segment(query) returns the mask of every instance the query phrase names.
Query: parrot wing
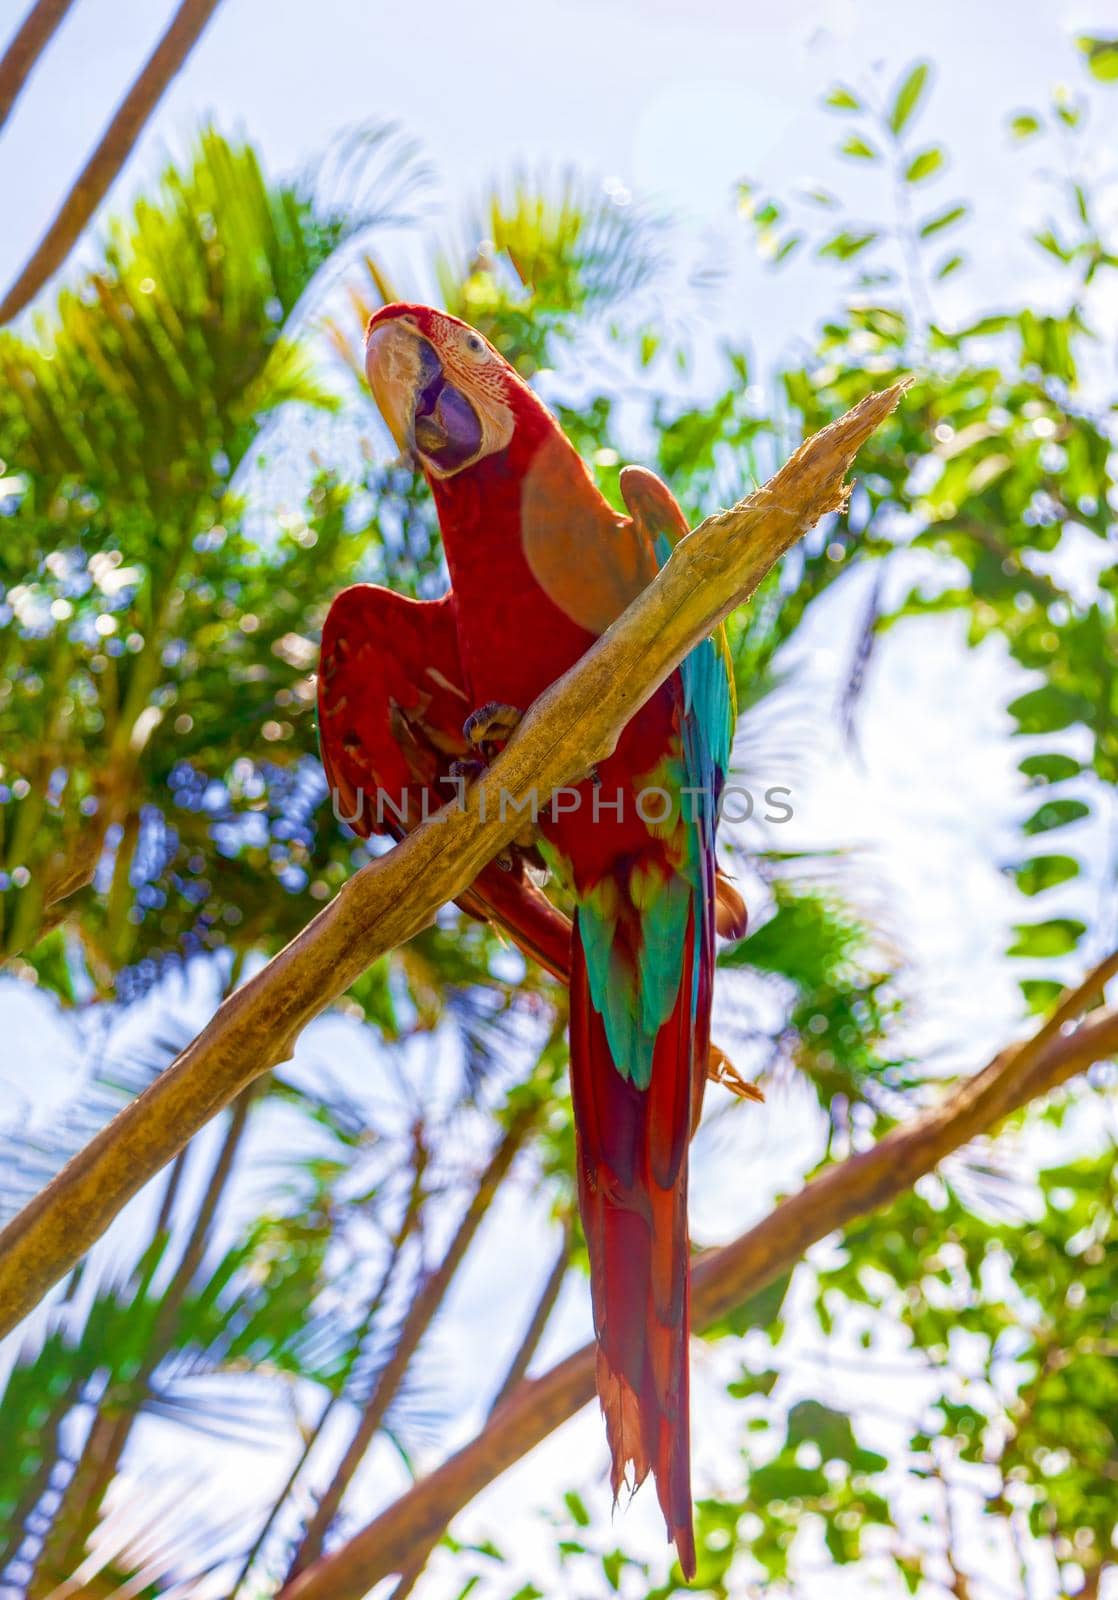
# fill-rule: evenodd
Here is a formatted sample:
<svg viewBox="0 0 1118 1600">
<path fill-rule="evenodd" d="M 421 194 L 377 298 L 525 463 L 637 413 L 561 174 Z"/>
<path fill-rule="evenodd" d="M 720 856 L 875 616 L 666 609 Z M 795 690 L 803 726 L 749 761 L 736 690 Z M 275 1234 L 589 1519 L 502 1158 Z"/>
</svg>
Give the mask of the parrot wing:
<svg viewBox="0 0 1118 1600">
<path fill-rule="evenodd" d="M 418 601 L 369 583 L 346 588 L 333 602 L 323 628 L 318 689 L 318 712 L 321 755 L 336 815 L 364 838 L 375 832 L 400 838 L 455 796 L 449 779 L 451 762 L 471 754 L 461 727 L 473 708 L 466 690 L 459 655 L 452 593 L 436 601 Z M 570 971 L 570 924 L 528 876 L 514 851 L 512 871 L 490 863 L 457 902 L 464 911 L 502 926 L 527 955 L 565 982 Z"/>
<path fill-rule="evenodd" d="M 732 662 L 724 623 L 710 638 L 695 648 L 682 663 L 688 776 L 692 785 L 712 793 L 712 808 L 700 820 L 705 830 L 704 849 L 713 863 L 717 803 L 728 772 L 737 711 Z M 662 567 L 681 538 L 690 532 L 685 516 L 668 487 L 650 469 L 628 465 L 620 474 L 621 495 L 637 530 L 650 549 L 658 569 Z M 717 933 L 727 939 L 741 939 L 747 930 L 748 918 L 744 900 L 727 875 L 715 866 L 715 900 Z"/>
</svg>

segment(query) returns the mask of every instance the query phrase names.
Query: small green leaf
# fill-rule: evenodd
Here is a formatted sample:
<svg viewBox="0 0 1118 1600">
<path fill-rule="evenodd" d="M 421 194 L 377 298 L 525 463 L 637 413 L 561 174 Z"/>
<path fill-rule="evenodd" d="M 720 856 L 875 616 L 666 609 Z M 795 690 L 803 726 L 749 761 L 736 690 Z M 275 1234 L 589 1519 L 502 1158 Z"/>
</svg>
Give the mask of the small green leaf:
<svg viewBox="0 0 1118 1600">
<path fill-rule="evenodd" d="M 1053 230 L 1049 228 L 1035 233 L 1033 237 L 1039 246 L 1063 264 L 1068 264 L 1074 259 L 1075 251 L 1063 245 Z"/>
<path fill-rule="evenodd" d="M 1118 38 L 1100 38 L 1088 36 L 1080 36 L 1077 40 L 1078 47 L 1087 56 L 1087 68 L 1099 82 L 1109 83 L 1118 81 Z"/>
<path fill-rule="evenodd" d="M 822 186 L 815 186 L 802 192 L 802 198 L 809 203 L 825 209 L 835 209 L 841 203 L 836 195 Z"/>
<path fill-rule="evenodd" d="M 926 180 L 944 165 L 944 154 L 941 147 L 931 146 L 920 152 L 912 159 L 905 170 L 904 178 L 907 183 L 913 184 Z"/>
<path fill-rule="evenodd" d="M 1083 801 L 1072 799 L 1053 799 L 1045 802 L 1023 825 L 1023 831 L 1028 835 L 1033 836 L 1066 826 L 1089 815 L 1089 808 Z"/>
<path fill-rule="evenodd" d="M 867 160 L 878 160 L 879 153 L 872 145 L 858 135 L 850 135 L 840 147 L 840 153 L 856 159 Z"/>
<path fill-rule="evenodd" d="M 632 1564 L 632 1558 L 628 1557 L 620 1548 L 615 1549 L 602 1555 L 601 1562 L 604 1574 L 611 1588 L 616 1592 L 620 1589 L 621 1573 L 624 1567 Z"/>
<path fill-rule="evenodd" d="M 836 85 L 826 97 L 824 104 L 833 109 L 845 111 L 859 111 L 863 109 L 861 100 L 847 87 L 843 85 Z"/>
<path fill-rule="evenodd" d="M 573 1520 L 579 1527 L 586 1527 L 590 1525 L 590 1516 L 582 1499 L 575 1491 L 568 1491 L 564 1496 L 564 1501 Z"/>
<path fill-rule="evenodd" d="M 818 257 L 832 257 L 844 261 L 852 258 L 872 244 L 879 236 L 876 231 L 870 230 L 858 233 L 842 230 L 820 245 L 816 252 Z"/>
<path fill-rule="evenodd" d="M 769 1395 L 779 1378 L 779 1373 L 772 1369 L 767 1369 L 755 1374 L 743 1368 L 741 1377 L 727 1385 L 727 1392 L 735 1398 L 747 1398 L 758 1394 Z"/>
<path fill-rule="evenodd" d="M 1062 918 L 1034 924 L 1015 925 L 1014 932 L 1017 936 L 1006 953 L 1011 957 L 1038 958 L 1049 958 L 1063 955 L 1072 951 L 1086 930 L 1083 923 L 1075 919 Z"/>
<path fill-rule="evenodd" d="M 1057 752 L 1033 754 L 1020 762 L 1018 768 L 1026 777 L 1050 783 L 1056 783 L 1066 781 L 1078 775 L 1082 770 L 1081 764 L 1070 756 Z"/>
<path fill-rule="evenodd" d="M 938 267 L 935 274 L 936 278 L 941 281 L 950 276 L 964 266 L 966 258 L 961 254 L 953 254 L 945 259 Z"/>
<path fill-rule="evenodd" d="M 1031 897 L 1076 876 L 1080 870 L 1078 861 L 1067 855 L 1040 855 L 1026 860 L 1012 870 L 1020 892 Z"/>
<path fill-rule="evenodd" d="M 968 208 L 965 204 L 959 204 L 950 207 L 930 217 L 920 226 L 919 233 L 922 238 L 927 238 L 953 225 L 965 216 Z"/>
<path fill-rule="evenodd" d="M 1016 698 L 1009 704 L 1008 710 L 1018 723 L 1018 732 L 1022 734 L 1038 734 L 1059 731 L 1068 727 L 1080 719 L 1082 713 L 1079 704 L 1069 695 L 1049 684 Z"/>
<path fill-rule="evenodd" d="M 912 117 L 923 93 L 929 77 L 929 66 L 925 61 L 915 65 L 900 84 L 888 117 L 889 124 L 894 134 L 899 135 Z"/>
<path fill-rule="evenodd" d="M 1019 141 L 1029 138 L 1040 132 L 1042 124 L 1039 118 L 1031 112 L 1021 112 L 1012 116 L 1009 122 L 1009 127 L 1012 137 Z"/>
<path fill-rule="evenodd" d="M 1021 979 L 1019 985 L 1029 1010 L 1035 1014 L 1045 1014 L 1051 1011 L 1063 991 L 1063 986 L 1055 980 L 1043 979 Z"/>
</svg>

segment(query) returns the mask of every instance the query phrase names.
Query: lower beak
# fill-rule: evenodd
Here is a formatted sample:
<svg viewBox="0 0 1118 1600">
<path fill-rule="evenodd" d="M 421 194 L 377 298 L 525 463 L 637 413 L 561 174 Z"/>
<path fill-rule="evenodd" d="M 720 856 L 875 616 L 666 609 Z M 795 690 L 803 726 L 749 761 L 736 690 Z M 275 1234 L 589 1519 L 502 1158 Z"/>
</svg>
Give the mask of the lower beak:
<svg viewBox="0 0 1118 1600">
<path fill-rule="evenodd" d="M 437 476 L 447 475 L 470 463 L 482 446 L 482 427 L 476 411 L 464 393 L 447 379 L 435 350 L 423 336 L 398 322 L 390 321 L 372 330 L 366 346 L 366 370 L 374 398 L 400 449 L 415 451 Z"/>
</svg>

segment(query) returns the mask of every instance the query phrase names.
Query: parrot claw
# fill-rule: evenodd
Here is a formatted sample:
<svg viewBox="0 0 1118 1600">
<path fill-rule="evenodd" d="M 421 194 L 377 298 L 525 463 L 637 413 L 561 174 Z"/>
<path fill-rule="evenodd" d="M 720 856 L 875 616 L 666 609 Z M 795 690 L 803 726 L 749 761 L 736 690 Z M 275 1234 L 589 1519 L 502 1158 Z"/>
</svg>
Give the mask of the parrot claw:
<svg viewBox="0 0 1118 1600">
<path fill-rule="evenodd" d="M 711 1044 L 709 1054 L 707 1073 L 708 1080 L 727 1088 L 736 1096 L 741 1099 L 764 1103 L 764 1094 L 756 1084 L 744 1079 L 730 1060 L 718 1046 Z"/>
<path fill-rule="evenodd" d="M 482 749 L 491 745 L 504 742 L 521 722 L 522 714 L 518 708 L 494 700 L 477 709 L 468 717 L 463 725 L 463 734 L 469 744 L 476 749 Z"/>
<path fill-rule="evenodd" d="M 486 769 L 486 764 L 479 759 L 457 759 L 451 762 L 448 769 L 448 777 L 456 782 L 461 781 L 468 783 L 476 781 Z"/>
<path fill-rule="evenodd" d="M 540 852 L 533 837 L 526 834 L 520 836 L 514 841 L 519 849 L 525 871 L 530 881 L 539 888 L 545 887 L 550 880 L 550 869 Z"/>
</svg>

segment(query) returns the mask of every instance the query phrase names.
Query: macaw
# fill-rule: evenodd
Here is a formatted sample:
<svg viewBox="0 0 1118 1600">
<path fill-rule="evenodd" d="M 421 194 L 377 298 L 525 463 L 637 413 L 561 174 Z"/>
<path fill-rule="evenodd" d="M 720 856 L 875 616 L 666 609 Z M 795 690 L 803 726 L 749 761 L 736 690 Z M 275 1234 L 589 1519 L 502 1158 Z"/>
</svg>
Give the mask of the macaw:
<svg viewBox="0 0 1118 1600">
<path fill-rule="evenodd" d="M 569 924 L 539 887 L 535 844 L 529 832 L 484 871 L 458 903 L 505 926 L 525 951 L 570 984 L 570 1077 L 577 1138 L 579 1206 L 590 1258 L 598 1391 L 610 1446 L 615 1500 L 631 1466 L 634 1488 L 652 1471 L 670 1537 L 688 1577 L 695 1569 L 690 1480 L 688 1341 L 689 1327 L 688 1144 L 698 1120 L 708 1061 L 715 935 L 741 936 L 746 908 L 715 862 L 716 805 L 729 763 L 735 710 L 724 638 L 699 645 L 625 726 L 612 753 L 537 821 L 546 848 L 569 882 L 576 910 Z M 452 588 L 440 601 L 418 602 L 373 585 L 355 585 L 336 598 L 324 626 L 319 684 L 320 738 L 328 781 L 357 831 L 405 832 L 452 796 L 444 784 L 501 747 L 526 708 L 586 650 L 652 578 L 688 525 L 669 490 L 645 468 L 627 467 L 619 481 L 628 516 L 614 512 L 549 410 L 491 343 L 460 319 L 421 305 L 396 303 L 374 313 L 366 336 L 366 370 L 374 398 L 400 448 L 418 461 L 434 497 Z M 373 796 L 388 797 L 374 817 Z"/>
</svg>

